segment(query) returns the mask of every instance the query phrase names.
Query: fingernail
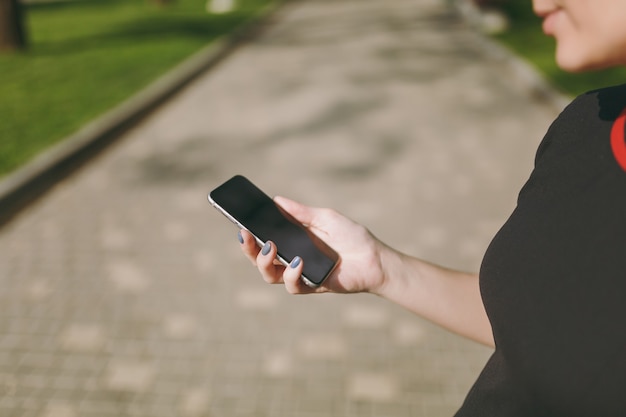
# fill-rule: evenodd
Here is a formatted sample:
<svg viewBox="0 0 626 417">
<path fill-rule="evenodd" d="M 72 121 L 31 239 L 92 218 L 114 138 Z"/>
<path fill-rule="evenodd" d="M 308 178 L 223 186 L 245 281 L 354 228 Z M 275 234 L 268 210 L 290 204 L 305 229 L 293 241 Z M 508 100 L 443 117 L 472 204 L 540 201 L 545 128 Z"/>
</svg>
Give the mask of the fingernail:
<svg viewBox="0 0 626 417">
<path fill-rule="evenodd" d="M 291 261 L 290 266 L 293 270 L 294 269 L 298 267 L 298 266 L 301 262 L 301 258 L 298 256 L 297 256 Z"/>
<path fill-rule="evenodd" d="M 241 245 L 242 244 L 244 243 L 244 240 L 242 236 L 240 230 L 238 233 L 238 239 Z"/>
<path fill-rule="evenodd" d="M 261 252 L 264 256 L 268 254 L 269 253 L 271 249 L 271 245 L 270 242 L 266 242 L 262 248 Z"/>
</svg>

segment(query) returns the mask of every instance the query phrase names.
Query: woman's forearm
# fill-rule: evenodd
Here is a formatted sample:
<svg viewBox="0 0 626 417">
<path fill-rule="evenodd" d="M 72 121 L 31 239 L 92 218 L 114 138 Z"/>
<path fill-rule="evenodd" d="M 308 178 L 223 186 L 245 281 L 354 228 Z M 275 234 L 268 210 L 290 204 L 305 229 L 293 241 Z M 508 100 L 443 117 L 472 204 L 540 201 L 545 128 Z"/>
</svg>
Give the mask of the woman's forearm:
<svg viewBox="0 0 626 417">
<path fill-rule="evenodd" d="M 448 269 L 434 265 L 400 253 L 390 248 L 384 248 L 381 253 L 381 262 L 385 277 L 383 285 L 375 291 L 376 294 L 404 307 L 428 320 L 453 332 L 488 346 L 494 346 L 491 326 L 485 311 L 480 294 L 478 276 Z"/>
</svg>

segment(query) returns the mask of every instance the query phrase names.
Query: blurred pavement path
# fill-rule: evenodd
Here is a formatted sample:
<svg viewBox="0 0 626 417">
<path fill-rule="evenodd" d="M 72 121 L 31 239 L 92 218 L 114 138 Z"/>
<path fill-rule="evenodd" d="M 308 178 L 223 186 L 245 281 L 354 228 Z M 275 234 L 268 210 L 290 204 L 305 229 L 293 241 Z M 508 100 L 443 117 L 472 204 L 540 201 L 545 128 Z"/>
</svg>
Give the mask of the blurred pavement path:
<svg viewBox="0 0 626 417">
<path fill-rule="evenodd" d="M 388 302 L 369 295 L 292 297 L 279 286 L 266 286 L 239 252 L 235 229 L 206 202 L 208 190 L 236 173 L 247 175 L 270 194 L 280 194 L 314 205 L 331 206 L 368 225 L 375 234 L 399 249 L 456 268 L 476 270 L 491 238 L 514 206 L 517 192 L 529 174 L 536 147 L 556 111 L 533 100 L 523 83 L 518 83 L 506 65 L 486 52 L 481 41 L 442 0 L 312 0 L 291 2 L 278 13 L 271 28 L 187 88 L 113 146 L 0 230 L 0 415 L 10 417 L 91 417 L 100 416 L 191 417 L 452 416 L 489 355 L 490 350 L 442 331 Z"/>
</svg>

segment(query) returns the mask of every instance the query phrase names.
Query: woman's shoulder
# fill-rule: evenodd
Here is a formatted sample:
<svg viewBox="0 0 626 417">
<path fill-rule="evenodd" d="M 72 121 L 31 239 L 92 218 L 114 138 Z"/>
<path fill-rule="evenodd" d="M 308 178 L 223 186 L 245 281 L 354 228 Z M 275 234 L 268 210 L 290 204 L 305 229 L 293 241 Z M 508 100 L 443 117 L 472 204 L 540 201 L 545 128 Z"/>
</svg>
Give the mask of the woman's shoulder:
<svg viewBox="0 0 626 417">
<path fill-rule="evenodd" d="M 551 196 L 555 198 L 570 198 L 575 195 L 580 195 L 582 190 L 605 189 L 618 190 L 621 196 L 626 189 L 626 174 L 620 166 L 613 147 L 612 134 L 617 119 L 626 107 L 626 84 L 594 90 L 582 94 L 572 101 L 551 125 L 538 148 L 535 159 L 535 167 L 528 181 L 520 193 L 520 198 L 531 195 Z"/>
<path fill-rule="evenodd" d="M 571 111 L 578 113 L 582 111 L 582 115 L 586 115 L 598 118 L 605 121 L 614 121 L 626 107 L 626 84 L 604 87 L 588 91 L 576 97 L 569 106 L 567 106 L 562 115 L 568 116 Z"/>
<path fill-rule="evenodd" d="M 561 142 L 569 147 L 580 141 L 586 142 L 600 137 L 604 138 L 610 130 L 614 122 L 626 107 L 626 84 L 622 84 L 588 91 L 578 96 L 565 108 L 548 129 L 544 142 Z M 539 148 L 546 147 L 549 143 L 545 143 Z"/>
<path fill-rule="evenodd" d="M 571 174 L 578 172 L 585 175 L 595 175 L 599 172 L 619 170 L 623 174 L 615 162 L 614 152 L 611 146 L 611 134 L 617 119 L 626 108 L 626 84 L 593 90 L 580 95 L 569 104 L 551 125 L 538 148 L 535 160 L 535 168 L 548 169 L 556 168 Z"/>
</svg>

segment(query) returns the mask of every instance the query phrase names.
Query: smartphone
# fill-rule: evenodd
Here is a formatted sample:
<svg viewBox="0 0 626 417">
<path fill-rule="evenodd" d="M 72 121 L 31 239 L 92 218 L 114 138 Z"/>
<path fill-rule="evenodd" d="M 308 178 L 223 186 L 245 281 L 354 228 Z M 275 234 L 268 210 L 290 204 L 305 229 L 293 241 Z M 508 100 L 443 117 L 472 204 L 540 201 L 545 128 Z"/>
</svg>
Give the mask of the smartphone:
<svg viewBox="0 0 626 417">
<path fill-rule="evenodd" d="M 258 245 L 262 247 L 267 241 L 271 241 L 276 245 L 278 252 L 277 258 L 285 267 L 298 255 L 303 261 L 303 270 L 301 278 L 306 285 L 314 288 L 319 286 L 332 272 L 339 262 L 339 255 L 324 242 L 280 207 L 267 195 L 246 178 L 240 175 L 236 175 L 210 192 L 208 198 L 210 203 L 241 229 L 249 231 L 255 238 Z"/>
</svg>

